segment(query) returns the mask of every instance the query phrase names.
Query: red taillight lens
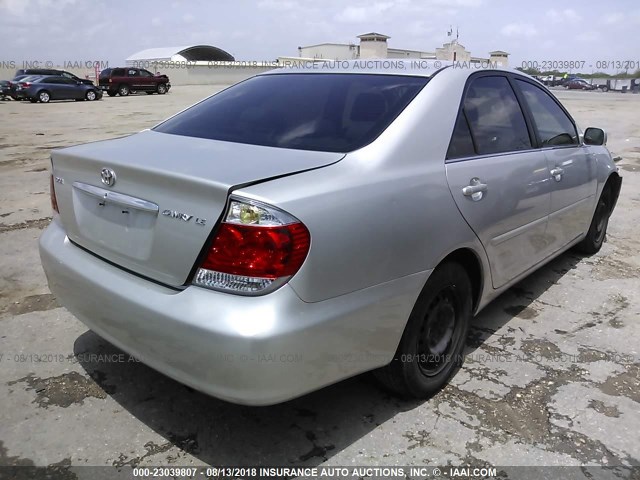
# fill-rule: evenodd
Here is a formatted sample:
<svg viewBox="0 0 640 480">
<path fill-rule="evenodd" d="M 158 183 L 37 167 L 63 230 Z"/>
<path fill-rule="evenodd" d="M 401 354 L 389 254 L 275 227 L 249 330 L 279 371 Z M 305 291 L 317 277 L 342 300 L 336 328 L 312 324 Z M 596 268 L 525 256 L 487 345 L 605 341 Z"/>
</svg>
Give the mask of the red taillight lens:
<svg viewBox="0 0 640 480">
<path fill-rule="evenodd" d="M 193 281 L 195 285 L 213 289 L 243 294 L 263 294 L 278 288 L 299 270 L 305 260 L 310 248 L 310 235 L 308 229 L 296 218 L 274 207 L 250 200 L 233 199 L 230 203 L 225 219 L 221 225 L 205 258 L 199 268 Z"/>
<path fill-rule="evenodd" d="M 235 275 L 273 279 L 292 275 L 296 273 L 304 261 L 308 252 L 310 244 L 309 232 L 303 224 L 298 223 L 282 226 L 270 226 L 264 227 L 256 226 L 236 225 L 223 223 L 203 264 L 202 268 Z"/>
<path fill-rule="evenodd" d="M 31 86 L 31 83 L 27 82 L 21 84 L 23 88 L 27 88 Z"/>
<path fill-rule="evenodd" d="M 59 213 L 59 210 L 56 196 L 54 182 L 54 178 L 53 173 L 50 177 L 50 194 L 51 206 L 53 210 L 57 213 Z"/>
</svg>

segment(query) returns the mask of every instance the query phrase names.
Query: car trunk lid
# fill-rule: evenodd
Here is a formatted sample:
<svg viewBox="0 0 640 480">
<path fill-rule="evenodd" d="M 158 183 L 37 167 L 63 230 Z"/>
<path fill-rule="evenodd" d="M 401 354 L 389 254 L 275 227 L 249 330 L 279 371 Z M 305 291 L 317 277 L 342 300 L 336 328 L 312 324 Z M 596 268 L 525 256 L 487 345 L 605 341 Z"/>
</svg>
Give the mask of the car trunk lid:
<svg viewBox="0 0 640 480">
<path fill-rule="evenodd" d="M 345 154 L 276 148 L 203 139 L 148 131 L 126 137 L 52 151 L 53 174 L 61 219 L 70 241 L 123 268 L 168 285 L 179 286 L 185 283 L 208 237 L 224 210 L 229 192 L 238 187 L 325 166 L 339 161 Z"/>
</svg>

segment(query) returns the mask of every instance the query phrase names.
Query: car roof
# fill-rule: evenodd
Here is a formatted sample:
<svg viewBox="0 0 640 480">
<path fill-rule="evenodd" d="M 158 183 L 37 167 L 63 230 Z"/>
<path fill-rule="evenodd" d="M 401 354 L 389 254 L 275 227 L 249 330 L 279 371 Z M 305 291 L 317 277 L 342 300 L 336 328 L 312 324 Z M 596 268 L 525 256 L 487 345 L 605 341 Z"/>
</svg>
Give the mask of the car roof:
<svg viewBox="0 0 640 480">
<path fill-rule="evenodd" d="M 458 62 L 434 60 L 409 59 L 367 59 L 336 61 L 314 60 L 304 60 L 299 61 L 293 60 L 287 66 L 262 73 L 259 75 L 297 74 L 306 73 L 314 74 L 331 73 L 362 74 L 379 74 L 431 77 L 440 70 L 451 68 L 464 71 L 469 75 L 472 73 L 486 70 L 491 71 L 505 71 L 522 75 L 522 72 L 509 68 L 493 67 L 488 62 L 479 65 L 468 62 Z"/>
</svg>

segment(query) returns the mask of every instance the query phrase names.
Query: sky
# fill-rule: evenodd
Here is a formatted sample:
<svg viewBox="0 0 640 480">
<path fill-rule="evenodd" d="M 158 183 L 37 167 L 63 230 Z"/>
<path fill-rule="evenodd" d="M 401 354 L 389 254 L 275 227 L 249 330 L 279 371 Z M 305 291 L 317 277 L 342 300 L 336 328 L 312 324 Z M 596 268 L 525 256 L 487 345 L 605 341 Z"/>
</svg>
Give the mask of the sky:
<svg viewBox="0 0 640 480">
<path fill-rule="evenodd" d="M 636 62 L 634 70 L 640 68 L 640 4 L 637 0 L 585 0 L 570 2 L 541 0 L 522 2 L 507 0 L 335 0 L 134 0 L 0 0 L 0 63 L 29 61 L 76 62 L 98 61 L 108 62 L 110 66 L 122 65 L 129 55 L 147 48 L 202 44 L 210 44 L 226 50 L 240 60 L 272 61 L 279 56 L 297 56 L 297 46 L 328 42 L 358 43 L 357 35 L 373 31 L 389 35 L 388 47 L 432 51 L 451 39 L 446 34 L 451 27 L 459 32 L 459 40 L 474 56 L 485 57 L 491 50 L 504 50 L 510 53 L 510 66 L 517 67 L 526 62 L 562 61 L 569 60 L 585 62 L 582 71 L 588 73 L 599 70 L 597 62 L 615 60 Z"/>
</svg>

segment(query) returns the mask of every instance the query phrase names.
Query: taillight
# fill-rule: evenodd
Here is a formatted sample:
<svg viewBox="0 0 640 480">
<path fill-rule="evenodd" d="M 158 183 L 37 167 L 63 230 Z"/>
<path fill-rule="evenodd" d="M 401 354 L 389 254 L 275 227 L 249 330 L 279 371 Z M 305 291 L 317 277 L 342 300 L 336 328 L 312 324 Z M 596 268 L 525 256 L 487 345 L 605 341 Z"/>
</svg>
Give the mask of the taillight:
<svg viewBox="0 0 640 480">
<path fill-rule="evenodd" d="M 31 83 L 27 82 L 25 82 L 21 84 L 23 88 L 27 88 L 31 86 Z"/>
<path fill-rule="evenodd" d="M 224 219 L 205 258 L 196 273 L 193 284 L 208 288 L 242 294 L 262 294 L 267 293 L 283 285 L 299 270 L 307 256 L 310 246 L 310 235 L 306 227 L 299 220 L 287 213 L 274 207 L 250 200 L 232 199 Z"/>
<path fill-rule="evenodd" d="M 54 182 L 54 178 L 53 174 L 51 174 L 50 179 L 50 194 L 51 206 L 54 212 L 59 213 L 59 210 L 56 196 Z"/>
</svg>

